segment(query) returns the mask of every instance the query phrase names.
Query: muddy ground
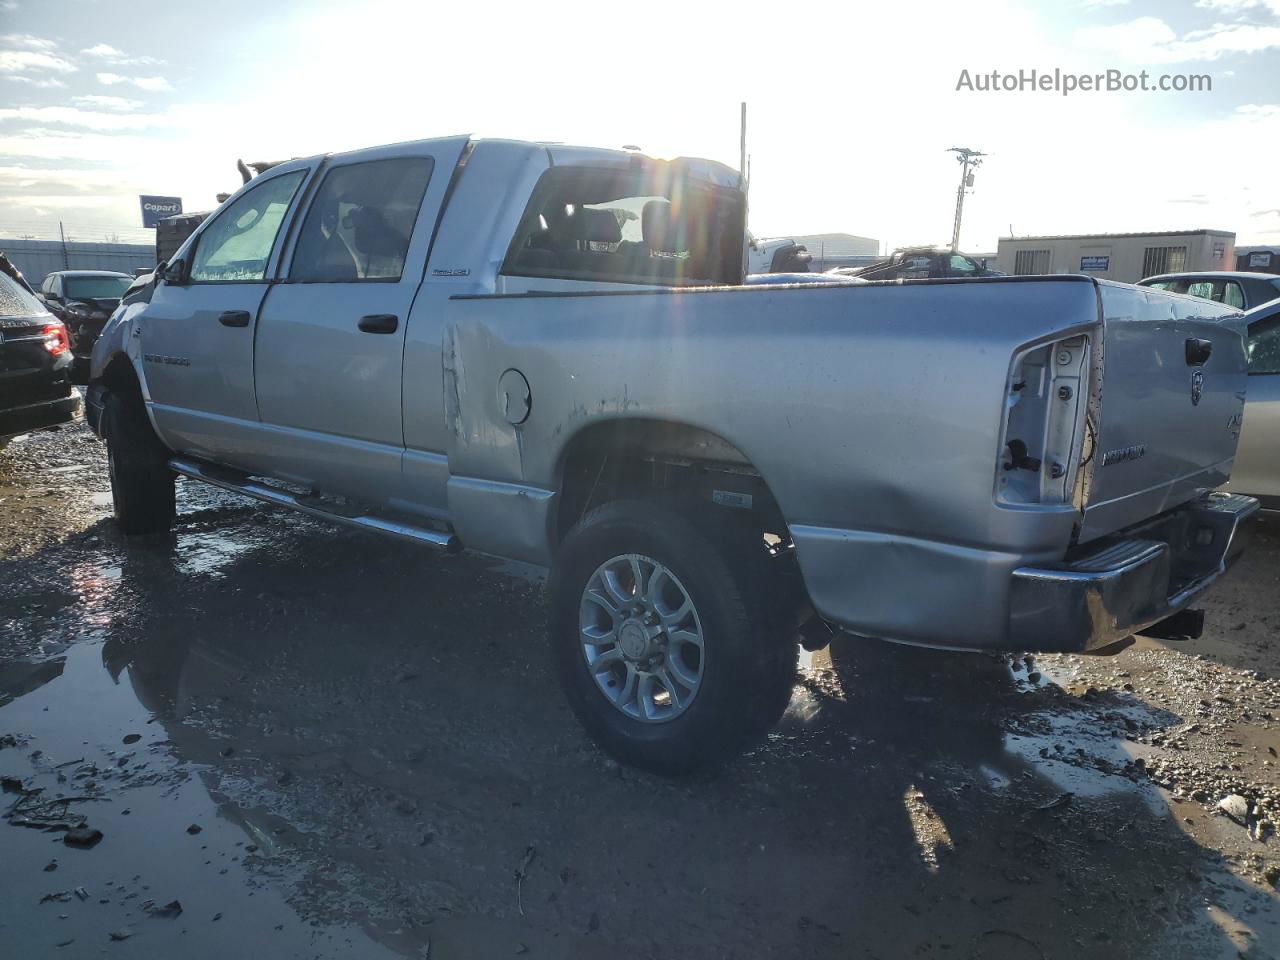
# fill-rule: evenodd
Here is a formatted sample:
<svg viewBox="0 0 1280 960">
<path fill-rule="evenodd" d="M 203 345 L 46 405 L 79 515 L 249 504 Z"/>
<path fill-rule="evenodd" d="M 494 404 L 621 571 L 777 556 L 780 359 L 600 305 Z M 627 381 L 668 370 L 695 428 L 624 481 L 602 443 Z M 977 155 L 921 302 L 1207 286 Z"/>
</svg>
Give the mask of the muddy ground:
<svg viewBox="0 0 1280 960">
<path fill-rule="evenodd" d="M 102 449 L 81 426 L 29 437 L 0 455 L 0 945 L 9 957 L 263 957 L 840 958 L 1255 958 L 1280 956 L 1280 914 L 1272 881 L 1280 876 L 1280 729 L 1280 589 L 1280 521 L 1265 521 L 1248 556 L 1212 594 L 1207 637 L 1184 645 L 1143 642 L 1117 657 L 1009 659 L 927 653 L 850 640 L 806 659 L 787 717 L 765 744 L 713 776 L 669 783 L 617 767 L 592 748 L 563 704 L 545 663 L 540 585 L 525 571 L 476 556 L 451 557 L 330 527 L 184 482 L 176 537 L 127 545 L 112 528 Z M 87 849 L 66 844 L 67 828 L 83 822 L 103 838 Z"/>
</svg>

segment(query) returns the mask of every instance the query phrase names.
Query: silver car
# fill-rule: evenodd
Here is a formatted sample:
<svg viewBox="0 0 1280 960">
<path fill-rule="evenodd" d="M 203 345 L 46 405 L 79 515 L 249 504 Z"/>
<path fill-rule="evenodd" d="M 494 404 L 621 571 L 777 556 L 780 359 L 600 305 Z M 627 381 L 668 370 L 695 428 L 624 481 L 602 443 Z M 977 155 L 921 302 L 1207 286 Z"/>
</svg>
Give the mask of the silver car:
<svg viewBox="0 0 1280 960">
<path fill-rule="evenodd" d="M 1280 301 L 1273 302 L 1248 313 L 1248 383 L 1245 415 L 1230 486 L 1235 491 L 1259 497 L 1267 508 L 1280 509 Z"/>
</svg>

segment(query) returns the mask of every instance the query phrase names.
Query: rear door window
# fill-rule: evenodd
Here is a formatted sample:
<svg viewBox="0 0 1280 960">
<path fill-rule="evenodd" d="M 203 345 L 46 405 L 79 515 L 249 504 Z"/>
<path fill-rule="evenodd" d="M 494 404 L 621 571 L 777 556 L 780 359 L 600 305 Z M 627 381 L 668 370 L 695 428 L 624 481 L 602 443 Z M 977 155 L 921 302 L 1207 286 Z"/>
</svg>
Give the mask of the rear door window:
<svg viewBox="0 0 1280 960">
<path fill-rule="evenodd" d="M 417 217 L 434 166 L 430 157 L 403 157 L 357 163 L 332 169 L 326 175 L 310 207 L 300 233 L 288 277 L 291 282 L 321 283 L 400 280 Z"/>
<path fill-rule="evenodd" d="M 193 282 L 260 282 L 264 280 L 269 259 L 284 216 L 306 173 L 300 170 L 266 180 L 250 189 L 217 214 L 197 239 L 189 274 Z"/>
<path fill-rule="evenodd" d="M 1214 282 L 1206 280 L 1204 281 L 1193 281 L 1187 286 L 1186 293 L 1191 296 L 1197 297 L 1208 300 L 1213 300 Z"/>
<path fill-rule="evenodd" d="M 1228 305 L 1241 309 L 1245 306 L 1244 294 L 1240 284 L 1233 281 L 1228 281 L 1224 283 L 1223 302 Z"/>
</svg>

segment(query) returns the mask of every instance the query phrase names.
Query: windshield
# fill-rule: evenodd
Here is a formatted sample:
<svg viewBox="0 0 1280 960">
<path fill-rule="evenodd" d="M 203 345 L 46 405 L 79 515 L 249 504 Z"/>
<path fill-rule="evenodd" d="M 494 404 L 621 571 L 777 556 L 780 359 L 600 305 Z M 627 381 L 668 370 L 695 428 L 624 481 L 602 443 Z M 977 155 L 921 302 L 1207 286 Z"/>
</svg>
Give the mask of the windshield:
<svg viewBox="0 0 1280 960">
<path fill-rule="evenodd" d="M 69 300 L 100 299 L 119 299 L 131 283 L 133 278 L 126 276 L 103 275 L 97 276 L 67 277 L 64 281 L 65 296 Z"/>
</svg>

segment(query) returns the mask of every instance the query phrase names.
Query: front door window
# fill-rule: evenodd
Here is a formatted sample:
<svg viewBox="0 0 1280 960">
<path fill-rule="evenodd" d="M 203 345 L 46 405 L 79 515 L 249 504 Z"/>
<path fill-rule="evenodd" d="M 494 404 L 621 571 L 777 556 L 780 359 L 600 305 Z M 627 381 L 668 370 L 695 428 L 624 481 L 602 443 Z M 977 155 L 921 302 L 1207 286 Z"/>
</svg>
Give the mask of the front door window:
<svg viewBox="0 0 1280 960">
<path fill-rule="evenodd" d="M 269 258 L 282 221 L 296 191 L 304 178 L 305 171 L 296 171 L 266 180 L 249 190 L 216 215 L 198 238 L 189 273 L 189 279 L 194 282 L 259 282 L 264 281 Z"/>
</svg>

